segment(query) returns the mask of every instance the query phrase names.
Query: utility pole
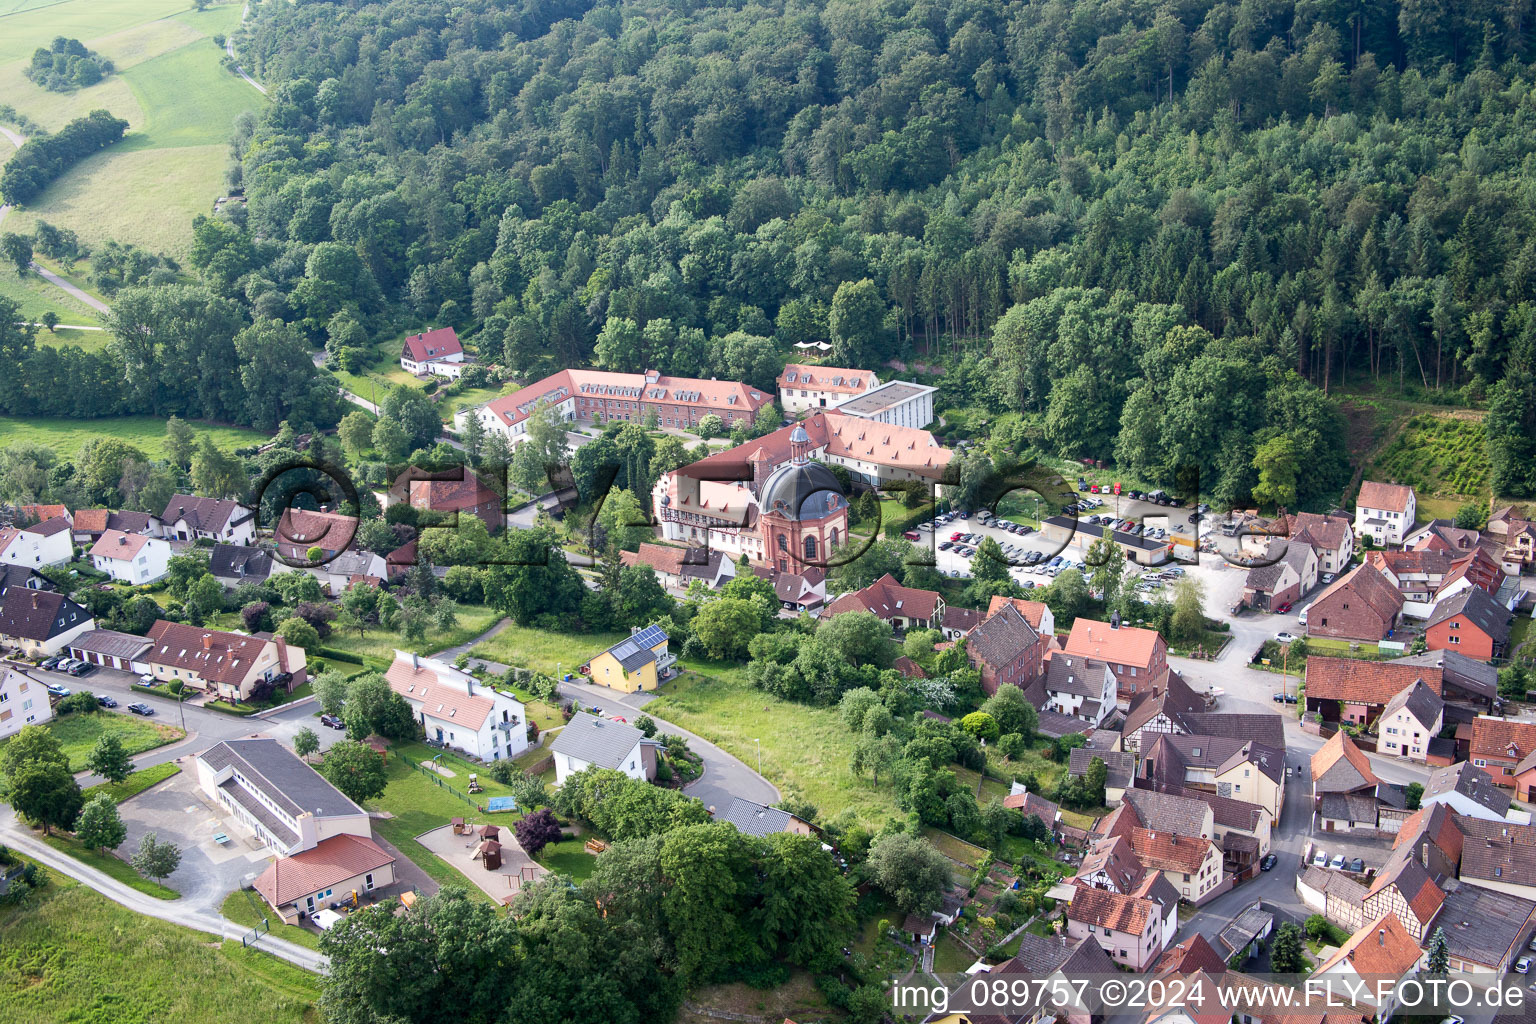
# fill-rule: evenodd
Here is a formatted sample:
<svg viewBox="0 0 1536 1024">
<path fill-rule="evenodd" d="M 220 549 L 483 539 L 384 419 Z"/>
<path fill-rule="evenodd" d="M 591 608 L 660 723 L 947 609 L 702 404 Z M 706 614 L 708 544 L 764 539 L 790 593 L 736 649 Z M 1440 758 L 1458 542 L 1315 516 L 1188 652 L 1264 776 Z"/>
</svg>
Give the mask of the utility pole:
<svg viewBox="0 0 1536 1024">
<path fill-rule="evenodd" d="M 760 738 L 754 738 L 754 742 L 757 746 L 758 773 L 761 777 L 762 771 L 762 756 L 761 751 Z"/>
</svg>

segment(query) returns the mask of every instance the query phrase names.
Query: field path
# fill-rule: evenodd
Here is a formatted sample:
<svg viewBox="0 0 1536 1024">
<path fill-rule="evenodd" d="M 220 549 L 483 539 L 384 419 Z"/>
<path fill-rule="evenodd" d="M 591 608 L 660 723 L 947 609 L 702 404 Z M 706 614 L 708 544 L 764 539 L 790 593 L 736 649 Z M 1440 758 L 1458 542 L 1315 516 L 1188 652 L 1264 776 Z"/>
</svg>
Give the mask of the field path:
<svg viewBox="0 0 1536 1024">
<path fill-rule="evenodd" d="M 45 280 L 60 288 L 77 300 L 102 313 L 110 313 L 110 307 L 105 303 L 95 298 L 51 271 L 34 262 L 30 265 L 34 271 Z"/>
<path fill-rule="evenodd" d="M 27 140 L 23 137 L 10 129 L 0 126 L 0 135 L 4 135 L 7 140 L 19 150 Z M 12 208 L 9 204 L 4 205 L 0 205 L 0 223 L 2 223 Z"/>
<path fill-rule="evenodd" d="M 226 51 L 231 60 L 237 61 L 235 68 L 238 74 L 248 83 L 264 96 L 267 95 L 267 89 L 248 74 L 238 62 L 235 51 L 232 36 L 226 38 Z M 247 2 L 242 10 L 241 21 L 242 25 L 249 15 L 250 6 Z"/>
</svg>

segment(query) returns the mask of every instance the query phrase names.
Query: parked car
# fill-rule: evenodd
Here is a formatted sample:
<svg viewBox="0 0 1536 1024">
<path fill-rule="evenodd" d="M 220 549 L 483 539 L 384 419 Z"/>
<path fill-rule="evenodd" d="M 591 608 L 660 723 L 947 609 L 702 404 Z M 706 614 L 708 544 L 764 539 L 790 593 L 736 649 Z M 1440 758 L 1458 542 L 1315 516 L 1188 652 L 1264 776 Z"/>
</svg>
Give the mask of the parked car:
<svg viewBox="0 0 1536 1024">
<path fill-rule="evenodd" d="M 71 690 L 57 683 L 49 683 L 45 686 L 47 691 L 52 697 L 62 698 L 70 696 Z"/>
<path fill-rule="evenodd" d="M 1298 616 L 1298 624 L 1304 627 L 1307 625 L 1308 613 L 1308 609 L 1303 609 Z"/>
<path fill-rule="evenodd" d="M 1531 967 L 1532 961 L 1530 957 L 1522 957 L 1514 964 L 1514 969 L 1516 973 L 1525 974 L 1529 973 Z"/>
<path fill-rule="evenodd" d="M 1324 867 L 1328 866 L 1328 857 L 1325 851 L 1320 849 L 1315 852 L 1311 862 L 1313 866 Z"/>
<path fill-rule="evenodd" d="M 68 660 L 65 656 L 60 655 L 47 658 L 39 664 L 39 668 L 45 670 L 52 670 L 62 662 Z"/>
<path fill-rule="evenodd" d="M 133 714 L 147 717 L 154 716 L 155 710 L 150 706 L 144 703 L 133 703 L 128 706 L 128 710 Z"/>
<path fill-rule="evenodd" d="M 1325 573 L 1321 579 L 1322 584 L 1326 585 L 1334 582 L 1335 576 L 1333 573 Z"/>
<path fill-rule="evenodd" d="M 1292 609 L 1292 603 L 1287 601 L 1288 602 L 1282 602 L 1275 610 L 1275 614 L 1286 614 Z"/>
<path fill-rule="evenodd" d="M 1274 703 L 1291 704 L 1297 703 L 1297 699 L 1293 696 L 1287 693 L 1281 692 L 1277 692 L 1272 695 L 1272 699 Z"/>
<path fill-rule="evenodd" d="M 155 675 L 149 673 L 145 673 L 140 676 L 138 681 L 141 685 L 150 686 L 154 685 L 156 681 Z"/>
<path fill-rule="evenodd" d="M 330 714 L 323 714 L 320 719 L 322 724 L 331 728 L 340 730 L 345 728 L 345 724 L 340 717 Z"/>
<path fill-rule="evenodd" d="M 1262 871 L 1269 871 L 1277 864 L 1277 857 L 1273 852 L 1265 856 L 1261 862 L 1260 866 Z"/>
<path fill-rule="evenodd" d="M 1336 854 L 1328 866 L 1335 870 L 1343 869 L 1347 863 L 1346 857 L 1342 854 Z"/>
<path fill-rule="evenodd" d="M 954 547 L 954 543 L 950 541 L 943 541 L 938 546 L 939 550 L 946 551 Z"/>
<path fill-rule="evenodd" d="M 1299 638 L 1287 631 L 1282 631 L 1274 636 L 1275 641 L 1281 644 L 1290 644 L 1295 642 Z"/>
<path fill-rule="evenodd" d="M 1353 873 L 1363 873 L 1365 869 L 1364 862 L 1362 858 L 1357 857 L 1350 860 L 1348 866 L 1348 870 Z"/>
<path fill-rule="evenodd" d="M 85 675 L 95 670 L 96 666 L 93 663 L 76 660 L 67 670 L 68 674 L 76 677 Z"/>
<path fill-rule="evenodd" d="M 96 699 L 99 706 L 105 708 L 116 708 L 119 704 L 114 698 L 108 695 L 98 695 Z"/>
</svg>

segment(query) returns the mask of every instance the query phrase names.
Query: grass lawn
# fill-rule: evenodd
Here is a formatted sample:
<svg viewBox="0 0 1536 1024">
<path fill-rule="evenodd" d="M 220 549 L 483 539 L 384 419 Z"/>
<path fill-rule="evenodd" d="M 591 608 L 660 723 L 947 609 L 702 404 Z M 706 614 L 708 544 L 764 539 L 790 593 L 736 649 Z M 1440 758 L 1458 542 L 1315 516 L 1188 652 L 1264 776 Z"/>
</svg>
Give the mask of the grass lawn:
<svg viewBox="0 0 1536 1024">
<path fill-rule="evenodd" d="M 105 435 L 121 439 L 143 451 L 151 459 L 164 459 L 165 419 L 148 416 L 126 416 L 95 419 L 0 417 L 0 436 L 6 443 L 27 442 L 51 447 L 63 458 L 72 458 L 86 442 Z M 208 435 L 220 449 L 228 451 L 268 441 L 270 436 L 250 429 L 194 422 L 193 426 L 200 435 Z"/>
<path fill-rule="evenodd" d="M 142 877 L 131 864 L 110 853 L 103 853 L 85 848 L 70 837 L 55 833 L 47 836 L 37 835 L 41 840 L 61 852 L 108 875 L 118 881 L 148 895 L 165 900 L 174 900 L 180 898 L 180 893 L 173 889 Z"/>
<path fill-rule="evenodd" d="M 429 631 L 429 642 L 420 653 L 430 654 L 461 644 L 485 632 L 497 621 L 501 614 L 485 605 L 460 605 L 457 609 L 457 625 L 445 632 L 434 628 Z M 380 660 L 387 664 L 393 661 L 395 649 L 406 649 L 411 646 L 397 632 L 371 627 L 361 639 L 354 633 L 333 632 L 326 640 L 325 647 Z M 337 662 L 334 667 L 346 670 L 346 663 Z"/>
<path fill-rule="evenodd" d="M 184 258 L 190 246 L 190 220 L 199 213 L 211 213 L 213 200 L 226 192 L 227 142 L 235 117 L 266 102 L 257 91 L 219 65 L 222 53 L 210 36 L 231 30 L 239 19 L 240 4 L 222 4 L 204 12 L 191 11 L 183 0 L 67 0 L 6 18 L 0 48 L 0 93 L 23 113 L 53 130 L 93 109 L 104 108 L 129 121 L 131 128 L 120 143 L 79 163 L 56 182 L 35 203 L 12 214 L 6 228 L 29 232 L 39 218 L 76 231 L 86 242 L 98 244 L 110 238 Z M 118 70 L 95 86 L 62 94 L 51 93 L 25 80 L 21 73 L 33 49 L 60 34 L 76 37 L 113 60 Z M 0 15 L 7 4 L 26 0 L 0 0 Z"/>
<path fill-rule="evenodd" d="M 934 960 L 934 971 L 941 975 L 962 973 L 976 961 L 977 957 L 946 932 L 935 945 Z"/>
<path fill-rule="evenodd" d="M 988 850 L 931 827 L 925 827 L 921 833 L 923 838 L 947 857 L 976 868 L 988 859 L 990 855 Z"/>
<path fill-rule="evenodd" d="M 337 369 L 336 376 L 343 388 L 371 402 L 381 401 L 389 389 L 400 384 L 420 388 L 420 382 L 411 374 L 400 366 L 399 361 L 404 337 L 403 333 L 400 338 L 378 342 L 373 348 L 374 358 L 356 374 Z"/>
<path fill-rule="evenodd" d="M 8 265 L 0 274 L 0 296 L 18 303 L 22 317 L 31 322 L 40 322 L 44 312 L 53 311 L 62 323 L 100 326 L 100 314 L 34 273 L 19 278 L 13 266 Z M 102 348 L 112 338 L 108 332 L 73 332 L 59 331 L 55 335 L 39 328 L 37 335 L 38 344 L 53 345 L 76 344 L 83 348 Z"/>
<path fill-rule="evenodd" d="M 647 706 L 647 712 L 695 732 L 753 766 L 758 756 L 756 740 L 760 738 L 763 773 L 787 796 L 801 797 L 816 805 L 823 815 L 829 818 L 851 807 L 863 821 L 877 827 L 900 813 L 888 786 L 854 774 L 850 766 L 854 738 L 842 723 L 835 708 L 817 708 L 782 700 L 750 686 L 741 667 L 685 660 L 686 674 L 663 687 L 662 696 Z"/>
<path fill-rule="evenodd" d="M 87 888 L 50 871 L 50 885 L 31 905 L 0 911 L 0 942 L 7 954 L 0 962 L 0 1018 L 30 1024 L 184 1021 L 206 1024 L 241 1024 L 258 1012 L 265 1024 L 306 1024 L 315 1020 L 320 980 L 303 971 L 234 942 L 220 943 L 204 933 L 135 914 Z"/>
<path fill-rule="evenodd" d="M 574 673 L 579 665 L 621 640 L 626 634 L 620 632 L 583 634 L 564 634 L 531 629 L 509 622 L 497 635 L 475 646 L 470 653 L 483 659 L 553 675 L 559 671 Z"/>
<path fill-rule="evenodd" d="M 283 923 L 279 917 L 268 908 L 259 896 L 249 890 L 235 890 L 226 897 L 220 909 L 222 916 L 235 923 L 251 929 L 257 928 L 264 917 L 268 922 L 271 935 L 313 949 L 319 949 L 319 936 L 303 928 Z"/>
<path fill-rule="evenodd" d="M 984 805 L 995 800 L 1001 800 L 1009 794 L 1010 786 L 998 779 L 989 777 L 984 779 L 979 772 L 952 764 L 951 768 L 960 784 L 976 795 L 978 804 Z"/>
<path fill-rule="evenodd" d="M 87 802 L 96 795 L 104 793 L 108 795 L 119 804 L 151 787 L 172 777 L 180 772 L 180 767 L 173 762 L 166 762 L 130 774 L 122 783 L 102 783 L 85 790 L 84 797 Z"/>
<path fill-rule="evenodd" d="M 84 770 L 86 760 L 100 737 L 109 733 L 116 735 L 129 755 L 135 755 L 183 738 L 186 734 L 179 728 L 149 722 L 128 716 L 104 712 L 84 714 L 78 712 L 53 719 L 47 726 L 60 742 L 74 772 Z"/>
<path fill-rule="evenodd" d="M 540 864 L 555 873 L 569 876 L 575 881 L 580 882 L 590 877 L 596 865 L 596 857 L 586 852 L 584 846 L 585 840 L 577 837 L 546 846 L 535 859 Z"/>
</svg>

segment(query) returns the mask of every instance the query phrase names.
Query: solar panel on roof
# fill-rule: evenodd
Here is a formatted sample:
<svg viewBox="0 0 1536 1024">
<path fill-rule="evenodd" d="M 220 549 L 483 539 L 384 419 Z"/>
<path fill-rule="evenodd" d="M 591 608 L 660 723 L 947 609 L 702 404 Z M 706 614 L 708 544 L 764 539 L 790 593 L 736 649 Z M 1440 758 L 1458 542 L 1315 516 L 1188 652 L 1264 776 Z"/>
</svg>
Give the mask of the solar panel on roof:
<svg viewBox="0 0 1536 1024">
<path fill-rule="evenodd" d="M 630 639 L 638 648 L 650 648 L 668 640 L 668 636 L 660 626 L 652 625 L 633 635 Z"/>
</svg>

